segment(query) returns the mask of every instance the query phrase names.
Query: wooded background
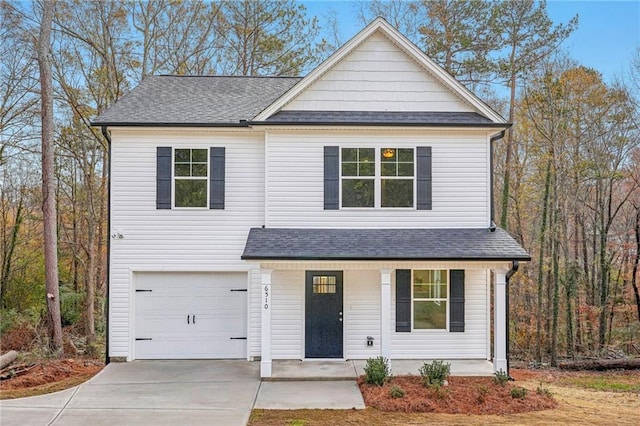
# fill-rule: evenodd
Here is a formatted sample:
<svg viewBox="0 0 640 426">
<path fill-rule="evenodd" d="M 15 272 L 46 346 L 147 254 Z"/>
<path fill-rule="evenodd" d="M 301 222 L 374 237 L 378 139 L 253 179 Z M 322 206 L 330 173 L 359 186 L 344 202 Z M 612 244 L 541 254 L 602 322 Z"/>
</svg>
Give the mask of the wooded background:
<svg viewBox="0 0 640 426">
<path fill-rule="evenodd" d="M 275 75 L 302 76 L 343 44 L 336 12 L 308 19 L 304 6 L 291 0 L 207 2 L 168 0 L 144 1 L 93 1 L 73 0 L 18 2 L 0 0 L 0 300 L 3 336 L 18 328 L 31 330 L 44 354 L 61 355 L 63 338 L 55 326 L 59 318 L 69 345 L 79 353 L 98 355 L 104 348 L 107 220 L 107 141 L 89 122 L 137 85 L 145 76 L 155 74 Z M 443 67 L 515 124 L 494 149 L 495 217 L 534 257 L 510 282 L 511 357 L 556 363 L 558 359 L 616 354 L 640 355 L 640 295 L 638 291 L 640 239 L 640 165 L 639 130 L 640 50 L 627 73 L 616 82 L 605 82 L 598 71 L 580 65 L 561 47 L 564 40 L 579 26 L 578 18 L 554 24 L 547 15 L 545 2 L 513 1 L 438 0 L 434 1 L 374 1 L 357 4 L 362 27 L 377 16 L 384 17 Z"/>
</svg>

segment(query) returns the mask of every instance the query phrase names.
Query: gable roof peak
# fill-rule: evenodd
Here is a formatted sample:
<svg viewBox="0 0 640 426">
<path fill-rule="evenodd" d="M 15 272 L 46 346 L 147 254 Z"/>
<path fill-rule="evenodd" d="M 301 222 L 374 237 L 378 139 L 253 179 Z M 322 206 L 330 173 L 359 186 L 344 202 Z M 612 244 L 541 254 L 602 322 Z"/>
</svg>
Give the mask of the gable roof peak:
<svg viewBox="0 0 640 426">
<path fill-rule="evenodd" d="M 452 76 L 443 68 L 430 58 L 418 47 L 382 17 L 377 17 L 318 66 L 303 78 L 273 103 L 253 118 L 254 122 L 265 120 L 279 111 L 355 50 L 375 33 L 380 32 L 401 50 L 452 93 L 456 95 L 480 114 L 490 119 L 493 123 L 508 126 L 508 122 L 499 114 Z"/>
</svg>

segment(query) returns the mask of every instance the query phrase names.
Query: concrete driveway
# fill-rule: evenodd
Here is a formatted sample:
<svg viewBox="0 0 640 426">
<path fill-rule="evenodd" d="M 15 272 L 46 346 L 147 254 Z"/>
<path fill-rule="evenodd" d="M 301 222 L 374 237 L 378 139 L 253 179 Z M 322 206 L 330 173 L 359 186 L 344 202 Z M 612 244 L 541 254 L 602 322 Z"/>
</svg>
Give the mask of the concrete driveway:
<svg viewBox="0 0 640 426">
<path fill-rule="evenodd" d="M 53 394 L 27 398 L 0 401 L 0 422 L 1 426 L 46 425 L 184 425 L 246 425 L 260 385 L 259 363 L 255 362 L 224 360 L 207 361 L 203 360 L 176 361 L 136 361 L 129 363 L 111 363 L 91 380 L 75 388 Z"/>
</svg>

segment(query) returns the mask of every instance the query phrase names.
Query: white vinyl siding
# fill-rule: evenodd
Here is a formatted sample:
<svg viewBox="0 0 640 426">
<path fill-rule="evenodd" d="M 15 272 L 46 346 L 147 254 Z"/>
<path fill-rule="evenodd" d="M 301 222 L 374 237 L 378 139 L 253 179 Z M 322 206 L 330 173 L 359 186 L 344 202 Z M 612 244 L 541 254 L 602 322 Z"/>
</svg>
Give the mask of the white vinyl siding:
<svg viewBox="0 0 640 426">
<path fill-rule="evenodd" d="M 443 330 L 414 330 L 410 332 L 395 332 L 395 279 L 392 280 L 392 286 L 391 329 L 391 358 L 396 359 L 487 359 L 487 306 L 488 300 L 486 279 L 487 274 L 485 269 L 465 269 L 465 332 L 454 333 Z"/>
<path fill-rule="evenodd" d="M 248 264 L 240 259 L 250 227 L 262 226 L 264 222 L 264 134 L 248 132 L 225 133 L 206 130 L 172 129 L 113 129 L 112 134 L 111 203 L 111 230 L 122 235 L 122 239 L 111 239 L 110 338 L 110 357 L 130 357 L 132 310 L 132 271 L 246 271 L 257 266 Z M 156 150 L 158 146 L 184 147 L 208 149 L 213 146 L 226 146 L 225 210 L 193 209 L 156 210 Z"/>
<path fill-rule="evenodd" d="M 360 270 L 356 271 L 345 271 L 344 276 L 345 287 L 344 291 L 345 329 L 345 359 L 365 359 L 380 356 L 380 328 L 381 324 L 380 317 L 381 310 L 380 301 L 381 295 L 380 272 L 376 270 Z M 365 346 L 368 335 L 374 338 L 374 345 L 370 347 Z"/>
<path fill-rule="evenodd" d="M 267 195 L 267 227 L 334 228 L 424 228 L 479 228 L 488 226 L 489 214 L 488 138 L 485 132 L 424 132 L 363 129 L 359 131 L 346 131 L 302 132 L 270 131 L 268 140 L 267 157 L 269 172 Z M 418 146 L 432 146 L 433 209 L 428 211 L 409 208 L 324 210 L 323 155 L 324 146 L 387 148 L 392 140 L 394 148 L 414 148 Z"/>
<path fill-rule="evenodd" d="M 463 100 L 453 94 L 425 70 L 380 33 L 376 33 L 366 40 L 345 58 L 286 106 L 282 110 L 385 111 L 445 111 L 449 112 L 474 111 Z"/>
<path fill-rule="evenodd" d="M 303 352 L 303 321 L 305 297 L 305 271 L 274 271 L 272 277 L 272 296 L 271 329 L 272 333 L 271 346 L 271 354 L 273 359 L 301 359 Z"/>
</svg>

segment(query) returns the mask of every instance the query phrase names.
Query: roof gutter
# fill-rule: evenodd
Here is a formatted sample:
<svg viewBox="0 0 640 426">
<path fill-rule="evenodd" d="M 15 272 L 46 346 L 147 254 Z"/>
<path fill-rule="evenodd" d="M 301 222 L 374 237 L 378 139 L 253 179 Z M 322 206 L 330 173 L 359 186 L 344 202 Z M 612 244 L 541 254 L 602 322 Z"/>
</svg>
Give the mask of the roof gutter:
<svg viewBox="0 0 640 426">
<path fill-rule="evenodd" d="M 509 285 L 511 277 L 518 271 L 519 267 L 519 260 L 513 260 L 511 269 L 507 272 L 506 277 L 505 293 L 506 303 L 506 317 L 505 319 L 506 323 L 505 340 L 506 338 L 505 346 L 506 350 L 507 374 L 510 380 L 514 380 L 509 374 L 510 345 L 510 341 L 509 310 Z"/>
<path fill-rule="evenodd" d="M 110 266 L 111 244 L 111 174 L 111 138 L 107 128 L 104 124 L 101 128 L 101 132 L 107 142 L 107 209 L 107 238 L 106 279 L 106 286 L 105 318 L 105 365 L 110 364 L 109 347 L 110 323 Z"/>
<path fill-rule="evenodd" d="M 490 225 L 489 230 L 494 233 L 496 229 L 495 218 L 494 193 L 494 142 L 495 142 L 505 137 L 506 129 L 490 138 L 490 150 L 489 169 L 490 183 Z"/>
<path fill-rule="evenodd" d="M 504 128 L 506 124 L 500 123 L 462 123 L 444 122 L 440 123 L 434 122 L 408 122 L 362 121 L 270 121 L 247 121 L 246 123 L 251 126 L 328 126 L 337 127 L 341 126 L 358 127 L 424 127 L 447 128 L 470 128 L 475 129 L 492 128 Z"/>
<path fill-rule="evenodd" d="M 106 126 L 117 127 L 187 127 L 210 128 L 223 128 L 227 127 L 238 128 L 243 128 L 250 127 L 247 121 L 241 120 L 238 122 L 234 122 L 226 123 L 222 122 L 210 123 L 183 123 L 161 122 L 92 122 L 91 126 L 100 126 L 104 129 Z"/>
</svg>

